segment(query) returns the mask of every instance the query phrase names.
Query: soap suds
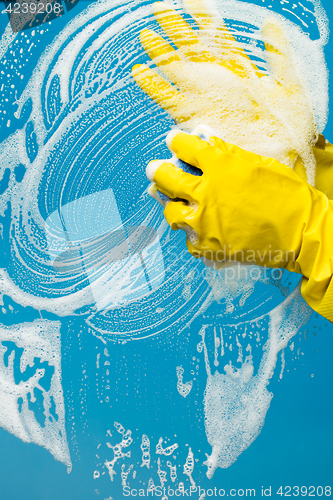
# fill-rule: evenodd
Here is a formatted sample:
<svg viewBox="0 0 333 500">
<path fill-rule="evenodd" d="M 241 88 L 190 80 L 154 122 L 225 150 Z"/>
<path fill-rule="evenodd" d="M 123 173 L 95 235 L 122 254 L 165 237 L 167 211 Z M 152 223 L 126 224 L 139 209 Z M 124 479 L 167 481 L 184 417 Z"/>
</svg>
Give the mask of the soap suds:
<svg viewBox="0 0 333 500">
<path fill-rule="evenodd" d="M 256 438 L 261 431 L 273 394 L 268 391 L 267 387 L 273 374 L 277 359 L 278 353 L 286 347 L 289 341 L 308 320 L 312 313 L 300 296 L 298 286 L 291 295 L 280 305 L 269 313 L 269 328 L 268 337 L 258 371 L 255 375 L 254 370 L 251 350 L 247 349 L 248 354 L 240 368 L 233 367 L 231 363 L 224 367 L 224 374 L 217 371 L 211 372 L 205 340 L 205 330 L 201 331 L 207 374 L 207 382 L 204 399 L 205 425 L 208 442 L 212 447 L 212 453 L 206 460 L 208 478 L 212 477 L 217 467 L 226 468 L 233 464 L 242 452 L 246 450 Z"/>
<path fill-rule="evenodd" d="M 55 459 L 65 464 L 69 473 L 72 466 L 66 437 L 64 400 L 61 379 L 61 360 L 60 323 L 46 320 L 35 320 L 34 322 L 11 326 L 0 325 L 0 426 L 26 443 L 33 443 L 45 448 L 53 455 Z M 35 390 L 41 391 L 43 399 L 43 405 L 44 425 L 41 425 L 30 405 L 36 401 Z M 44 368 L 35 368 L 35 373 L 24 382 L 24 375 L 29 367 L 34 367 L 38 360 Z M 19 350 L 22 350 L 18 365 L 23 378 L 17 383 L 14 368 L 18 361 L 15 357 L 19 355 Z M 46 370 L 47 364 L 51 377 L 50 381 L 46 380 L 47 375 Z M 8 355 L 10 347 L 15 349 Z"/>
</svg>

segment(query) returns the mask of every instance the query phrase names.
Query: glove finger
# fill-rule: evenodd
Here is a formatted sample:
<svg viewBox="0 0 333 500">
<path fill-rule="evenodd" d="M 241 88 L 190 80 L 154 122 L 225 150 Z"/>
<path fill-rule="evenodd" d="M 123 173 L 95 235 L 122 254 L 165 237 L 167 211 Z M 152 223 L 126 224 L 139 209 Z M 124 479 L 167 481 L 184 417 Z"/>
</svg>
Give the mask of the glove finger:
<svg viewBox="0 0 333 500">
<path fill-rule="evenodd" d="M 170 81 L 180 89 L 184 86 L 188 88 L 189 75 L 184 76 L 183 71 L 185 64 L 179 56 L 176 50 L 161 37 L 153 31 L 147 29 L 140 32 L 140 41 L 147 54 L 150 58 L 163 72 Z M 192 50 L 186 54 L 187 59 L 193 62 L 202 62 L 219 63 L 218 59 L 207 51 L 200 43 L 195 46 L 197 50 Z"/>
<path fill-rule="evenodd" d="M 134 79 L 143 91 L 159 105 L 170 114 L 172 118 L 178 122 L 185 122 L 191 118 L 187 111 L 188 105 L 186 98 L 172 85 L 160 76 L 157 72 L 143 64 L 132 67 L 132 75 Z"/>
<path fill-rule="evenodd" d="M 165 67 L 174 62 L 181 63 L 182 61 L 177 52 L 165 39 L 152 30 L 146 29 L 140 33 L 140 42 L 148 55 L 158 67 L 163 67 L 163 71 L 165 71 Z M 191 46 L 190 50 L 186 52 L 186 56 L 190 61 L 201 62 L 210 62 L 222 64 L 226 63 L 225 61 L 221 61 L 207 50 L 197 39 L 197 43 L 192 43 L 192 37 L 188 32 L 183 34 L 184 38 L 182 45 L 186 47 Z"/>
<path fill-rule="evenodd" d="M 144 49 L 150 58 L 158 67 L 164 66 L 176 61 L 180 62 L 181 60 L 178 55 L 176 50 L 159 35 L 153 31 L 146 29 L 140 33 L 140 41 Z"/>
<path fill-rule="evenodd" d="M 276 164 L 280 164 L 273 158 L 265 157 L 249 151 L 243 149 L 235 145 L 228 143 L 224 141 L 219 137 L 211 136 L 209 140 L 212 145 L 218 148 L 221 152 L 226 153 L 230 153 L 236 155 L 245 160 L 249 163 L 253 164 L 257 164 L 269 166 Z"/>
<path fill-rule="evenodd" d="M 167 79 L 175 85 L 180 91 L 183 89 L 188 89 L 191 78 L 188 73 L 185 71 L 187 62 L 180 58 L 177 51 L 159 35 L 153 31 L 147 29 L 140 32 L 140 40 L 143 47 L 150 58 L 163 72 Z M 219 64 L 219 60 L 205 49 L 201 44 L 197 44 L 195 51 L 191 45 L 191 50 L 186 53 L 186 59 L 192 62 L 196 62 L 200 63 L 205 62 Z"/>
<path fill-rule="evenodd" d="M 300 87 L 300 81 L 295 70 L 295 65 L 292 58 L 291 47 L 282 27 L 275 19 L 269 18 L 264 24 L 262 30 L 262 35 L 265 46 L 267 59 L 273 72 L 273 76 L 286 88 L 295 88 Z"/>
<path fill-rule="evenodd" d="M 176 154 L 177 157 L 187 163 L 201 169 L 204 173 L 204 165 L 200 164 L 198 156 L 201 151 L 207 148 L 211 148 L 211 145 L 207 142 L 199 138 L 198 136 L 190 134 L 177 130 L 173 130 L 167 135 L 166 142 L 169 149 Z"/>
<path fill-rule="evenodd" d="M 201 0 L 184 0 L 183 3 L 187 12 L 193 17 L 201 30 L 215 31 L 216 27 L 215 20 L 208 12 L 203 1 Z"/>
<path fill-rule="evenodd" d="M 245 151 L 245 150 L 233 144 L 228 143 L 218 137 L 214 136 L 210 138 L 210 143 L 224 153 L 229 153 L 245 159 L 250 162 L 256 164 L 264 163 L 265 157 L 256 154 L 249 151 Z M 268 160 L 272 163 L 272 158 Z"/>
<path fill-rule="evenodd" d="M 187 22 L 164 2 L 156 2 L 153 6 L 154 14 L 158 23 L 176 46 L 178 47 L 198 44 L 199 42 L 196 32 L 190 28 Z"/>
<path fill-rule="evenodd" d="M 237 156 L 241 156 L 243 155 L 245 151 L 235 145 L 226 142 L 222 139 L 218 137 L 214 136 L 211 136 L 209 140 L 211 144 L 220 149 L 222 152 L 227 153 L 236 154 Z"/>
<path fill-rule="evenodd" d="M 205 33 L 214 43 L 217 47 L 221 55 L 219 63 L 239 76 L 246 77 L 254 70 L 259 77 L 264 76 L 264 74 L 250 59 L 239 42 L 234 37 L 225 25 L 225 24 L 221 22 L 217 25 L 215 18 L 208 12 L 204 2 L 201 0 L 184 0 L 184 4 L 187 11 L 195 20 L 201 31 Z M 231 58 L 234 53 L 234 59 Z M 228 59 L 223 59 L 223 57 L 227 57 Z"/>
<path fill-rule="evenodd" d="M 221 64 L 221 61 L 208 50 L 208 48 L 204 47 L 197 36 L 197 32 L 193 30 L 183 18 L 173 10 L 168 7 L 164 2 L 157 2 L 154 6 L 156 19 L 165 32 L 177 47 L 183 49 L 182 51 L 186 56 L 187 59 L 192 62 L 207 62 Z M 222 65 L 226 65 L 224 60 Z"/>
<path fill-rule="evenodd" d="M 188 59 L 195 62 L 207 62 L 216 63 L 225 67 L 239 76 L 244 77 L 248 76 L 251 67 L 261 74 L 260 70 L 253 64 L 243 51 L 248 63 L 247 68 L 236 60 L 230 60 L 230 49 L 226 53 L 225 46 L 221 53 L 228 58 L 226 59 L 215 57 L 209 50 L 202 45 L 195 31 L 191 29 L 187 22 L 181 16 L 171 9 L 163 2 L 157 2 L 154 6 L 155 15 L 158 22 L 168 36 L 178 48 L 183 47 L 190 50 L 187 54 Z M 214 25 L 213 32 L 214 41 L 219 45 L 218 40 L 218 29 Z M 226 38 L 224 28 L 220 32 L 224 46 Z M 239 44 L 233 39 L 233 43 L 237 43 L 238 47 L 236 54 L 239 54 L 240 50 Z"/>
<path fill-rule="evenodd" d="M 156 160 L 149 163 L 146 170 L 147 177 L 151 182 L 155 182 L 158 190 L 172 199 L 179 198 L 189 201 L 195 201 L 193 195 L 200 182 L 200 178 L 185 172 L 181 169 L 177 167 L 172 163 L 169 163 L 162 160 Z"/>
<path fill-rule="evenodd" d="M 209 13 L 203 0 L 182 0 L 187 12 L 194 18 L 200 29 L 208 35 L 212 35 L 217 44 L 221 44 L 221 48 L 231 47 L 230 44 L 225 44 L 226 40 L 230 40 L 233 44 L 233 48 L 235 48 L 235 43 L 238 48 L 238 43 L 223 22 L 216 23 L 216 15 L 215 17 Z"/>
<path fill-rule="evenodd" d="M 187 234 L 191 232 L 191 228 L 188 223 L 188 222 L 193 214 L 193 208 L 189 207 L 184 202 L 180 201 L 175 202 L 170 200 L 167 204 L 164 210 L 164 216 L 171 228 L 174 230 L 182 229 L 186 231 Z"/>
</svg>

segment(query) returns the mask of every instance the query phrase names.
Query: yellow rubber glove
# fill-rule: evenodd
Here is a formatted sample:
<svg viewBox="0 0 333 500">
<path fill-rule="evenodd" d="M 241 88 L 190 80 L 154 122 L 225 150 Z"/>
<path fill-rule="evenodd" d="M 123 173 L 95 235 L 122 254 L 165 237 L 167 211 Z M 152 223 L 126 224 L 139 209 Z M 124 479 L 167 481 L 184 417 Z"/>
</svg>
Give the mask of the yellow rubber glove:
<svg viewBox="0 0 333 500">
<path fill-rule="evenodd" d="M 333 205 L 325 195 L 305 182 L 291 169 L 275 160 L 247 152 L 216 137 L 210 137 L 209 142 L 201 140 L 198 136 L 174 131 L 168 135 L 167 142 L 170 149 L 179 159 L 202 170 L 203 175 L 199 177 L 188 174 L 167 160 L 150 162 L 147 168 L 147 176 L 153 183 L 149 193 L 158 198 L 157 190 L 176 201 L 163 201 L 165 218 L 173 230 L 182 229 L 186 231 L 188 251 L 197 258 L 204 257 L 214 261 L 235 260 L 274 268 L 279 267 L 303 274 L 302 295 L 312 308 L 333 321 L 333 286 L 331 285 L 333 248 Z"/>
<path fill-rule="evenodd" d="M 137 65 L 133 67 L 132 73 L 135 80 L 142 89 L 188 131 L 203 123 L 213 128 L 219 137 L 252 152 L 275 158 L 292 167 L 290 152 L 297 153 L 305 165 L 310 183 L 314 182 L 315 161 L 312 150 L 318 136 L 313 116 L 313 110 L 297 72 L 297 61 L 281 26 L 272 17 L 262 27 L 262 37 L 266 49 L 263 53 L 262 69 L 256 66 L 244 51 L 245 45 L 235 40 L 220 19 L 207 13 L 202 0 L 185 0 L 184 4 L 188 13 L 194 18 L 200 29 L 195 30 L 175 11 L 164 2 L 153 4 L 156 20 L 177 49 L 173 48 L 167 41 L 155 32 L 147 29 L 141 32 L 140 39 L 143 47 L 153 63 L 158 67 L 159 73 L 147 65 Z"/>
</svg>

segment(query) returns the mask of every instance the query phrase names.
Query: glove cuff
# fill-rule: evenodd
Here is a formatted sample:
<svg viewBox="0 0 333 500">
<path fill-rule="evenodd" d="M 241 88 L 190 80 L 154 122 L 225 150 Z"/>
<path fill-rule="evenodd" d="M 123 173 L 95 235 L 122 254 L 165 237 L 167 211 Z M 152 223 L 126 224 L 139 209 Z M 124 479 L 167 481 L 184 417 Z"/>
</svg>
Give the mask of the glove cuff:
<svg viewBox="0 0 333 500">
<path fill-rule="evenodd" d="M 302 296 L 311 307 L 311 308 L 333 322 L 333 213 L 333 202 L 328 200 L 326 196 L 311 188 L 313 192 L 313 200 L 311 214 L 303 234 L 303 239 L 300 253 L 296 262 L 299 266 L 301 272 L 304 276 L 301 289 Z"/>
<path fill-rule="evenodd" d="M 329 285 L 327 290 L 322 300 L 318 309 L 317 308 L 317 312 L 326 318 L 330 321 L 333 322 L 333 278 L 332 278 Z M 331 267 L 332 265 L 332 259 L 331 261 Z"/>
</svg>

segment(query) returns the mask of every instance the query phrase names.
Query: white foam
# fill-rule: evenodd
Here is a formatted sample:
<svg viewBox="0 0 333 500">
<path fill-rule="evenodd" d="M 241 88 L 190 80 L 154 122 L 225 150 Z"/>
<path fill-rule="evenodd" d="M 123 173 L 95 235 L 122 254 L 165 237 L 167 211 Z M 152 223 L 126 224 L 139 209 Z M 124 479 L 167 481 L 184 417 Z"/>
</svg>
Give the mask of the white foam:
<svg viewBox="0 0 333 500">
<path fill-rule="evenodd" d="M 111 461 L 105 460 L 104 465 L 107 469 L 112 482 L 116 472 L 114 468 L 117 461 L 126 457 L 128 458 L 131 457 L 131 451 L 124 452 L 123 449 L 128 447 L 132 444 L 133 440 L 131 436 L 133 431 L 129 430 L 125 431 L 124 427 L 118 422 L 113 422 L 116 429 L 122 436 L 122 441 L 114 445 L 108 442 L 106 443 L 107 447 L 113 450 L 114 456 Z M 122 466 L 121 478 L 122 478 L 122 482 L 126 482 L 127 476 L 130 471 L 126 472 Z"/>
<path fill-rule="evenodd" d="M 288 342 L 297 332 L 300 327 L 307 322 L 312 312 L 300 296 L 298 286 L 289 297 L 269 314 L 270 321 L 268 339 L 265 345 L 264 352 L 257 374 L 254 375 L 254 371 L 251 350 L 247 349 L 248 353 L 241 367 L 237 369 L 230 364 L 224 367 L 225 373 L 220 373 L 216 370 L 214 374 L 211 373 L 204 336 L 204 329 L 201 333 L 204 344 L 206 368 L 208 376 L 204 399 L 205 425 L 208 442 L 212 447 L 212 452 L 205 463 L 208 467 L 207 476 L 211 479 L 217 467 L 226 468 L 233 464 L 242 452 L 248 448 L 261 431 L 273 394 L 267 390 L 268 383 L 273 374 L 279 352 L 287 346 Z"/>
<path fill-rule="evenodd" d="M 0 426 L 26 443 L 34 443 L 45 448 L 59 461 L 66 465 L 69 473 L 71 469 L 71 461 L 66 437 L 65 420 L 65 410 L 61 378 L 61 362 L 60 323 L 56 321 L 36 320 L 34 322 L 11 326 L 0 326 Z M 34 367 L 34 358 L 39 358 L 41 362 L 46 362 L 55 369 L 51 379 L 50 389 L 47 391 L 39 382 L 45 373 L 45 369 L 37 369 L 34 375 L 25 382 L 21 381 L 16 385 L 14 377 L 14 351 L 9 355 L 7 367 L 4 361 L 4 357 L 7 349 L 2 343 L 6 341 L 14 342 L 17 347 L 23 349 L 20 361 L 20 372 L 24 373 L 28 367 Z M 37 420 L 34 413 L 29 407 L 29 394 L 31 402 L 35 401 L 34 389 L 42 390 L 43 398 L 43 407 L 45 419 L 45 427 L 41 426 Z M 58 419 L 50 412 L 53 399 Z M 20 397 L 22 402 L 20 412 L 18 402 Z"/>
<path fill-rule="evenodd" d="M 157 473 L 159 477 L 161 487 L 163 490 L 164 485 L 167 481 L 167 471 L 162 470 L 161 467 L 161 461 L 159 456 L 157 462 L 158 466 Z"/>
<path fill-rule="evenodd" d="M 317 23 L 320 28 L 320 39 L 312 40 L 300 27 L 278 14 L 274 14 L 266 8 L 236 0 L 229 0 L 222 3 L 214 1 L 206 2 L 209 13 L 214 17 L 214 23 L 197 33 L 203 48 L 225 61 L 234 60 L 247 69 L 247 78 L 241 77 L 215 61 L 206 62 L 188 57 L 186 44 L 177 50 L 181 61 L 173 61 L 162 66 L 162 71 L 170 81 L 176 83 L 184 98 L 177 111 L 181 117 L 188 117 L 182 124 L 182 128 L 188 131 L 197 130 L 200 124 L 211 128 L 224 140 L 261 155 L 274 158 L 292 167 L 291 153 L 296 151 L 307 168 L 309 182 L 314 183 L 315 160 L 311 150 L 319 133 L 326 126 L 328 111 L 328 86 L 327 69 L 324 56 L 324 47 L 328 38 L 328 25 L 326 15 L 316 2 Z M 246 37 L 252 39 L 252 43 L 243 44 L 235 40 L 224 41 L 224 46 L 218 44 L 216 35 L 218 27 L 222 25 L 222 18 L 233 19 L 252 24 L 262 30 L 262 41 L 274 47 L 274 51 L 264 51 L 256 44 L 260 37 L 258 33 L 246 33 Z M 263 61 L 258 64 L 266 70 L 266 76 L 259 78 L 251 62 L 239 54 L 244 48 Z M 177 129 L 167 139 L 168 147 Z M 232 35 L 245 35 L 240 30 Z M 158 64 L 157 58 L 153 61 Z"/>
<path fill-rule="evenodd" d="M 125 471 L 125 464 L 122 464 L 121 469 L 121 484 L 124 489 L 127 485 L 127 478 L 129 474 L 133 468 L 133 464 L 131 464 Z"/>
<path fill-rule="evenodd" d="M 169 446 L 165 448 L 164 449 L 162 445 L 163 441 L 163 438 L 161 437 L 160 436 L 158 444 L 156 446 L 156 454 L 168 456 L 172 455 L 174 452 L 178 447 L 178 443 L 174 443 L 174 444 Z"/>
<path fill-rule="evenodd" d="M 18 220 L 21 220 L 25 235 L 32 247 L 31 252 L 36 260 L 41 259 L 45 265 L 50 262 L 48 254 L 41 255 L 40 250 L 44 244 L 43 240 L 36 237 L 30 227 L 31 218 L 43 233 L 45 222 L 41 216 L 38 205 L 37 195 L 43 171 L 52 150 L 62 137 L 67 135 L 70 128 L 89 108 L 96 105 L 96 100 L 101 100 L 118 89 L 121 83 L 118 79 L 103 92 L 89 98 L 84 95 L 87 88 L 83 87 L 80 105 L 64 116 L 60 126 L 47 139 L 48 133 L 43 121 L 43 104 L 47 111 L 47 93 L 54 77 L 58 75 L 62 111 L 68 103 L 82 66 L 97 52 L 104 47 L 119 33 L 127 27 L 150 14 L 150 8 L 146 6 L 139 7 L 129 14 L 125 1 L 120 0 L 111 9 L 108 1 L 102 1 L 88 7 L 71 21 L 47 48 L 40 58 L 26 87 L 17 101 L 18 109 L 16 114 L 18 118 L 24 104 L 31 97 L 33 105 L 32 115 L 39 151 L 35 160 L 30 162 L 26 149 L 26 141 L 25 126 L 2 142 L 0 150 L 0 163 L 13 171 L 21 163 L 28 167 L 22 182 L 18 186 L 13 180 L 15 175 L 11 175 L 9 187 L 0 199 L 0 213 L 4 214 L 8 201 L 11 201 L 12 213 L 12 224 L 16 230 L 16 235 L 20 233 Z M 88 286 L 77 292 L 69 285 L 66 296 L 60 298 L 40 297 L 32 292 L 23 292 L 5 270 L 1 270 L 0 283 L 0 292 L 10 296 L 18 303 L 49 311 L 62 316 L 69 314 L 82 307 L 101 302 L 101 309 L 108 306 L 104 287 L 109 289 L 121 280 L 126 281 L 124 270 L 116 269 L 94 279 L 94 290 Z M 105 28 L 99 37 L 90 44 L 84 58 L 79 60 L 79 64 L 73 69 L 79 58 L 78 55 L 88 40 L 104 25 Z M 22 259 L 19 249 L 21 242 L 18 236 L 12 252 L 23 267 L 28 267 L 28 263 Z M 1 41 L 0 49 L 5 53 L 14 38 L 8 36 L 7 30 Z M 63 276 L 43 278 L 53 286 L 57 283 L 63 288 Z M 137 271 L 141 263 L 137 260 L 130 263 L 132 270 L 125 264 L 129 271 Z M 133 279 L 128 285 L 133 301 L 138 292 L 131 293 L 135 284 Z M 150 279 L 157 280 L 152 274 L 154 270 L 148 265 L 146 269 Z M 67 241 L 58 236 L 58 244 L 60 251 Z M 150 262 L 153 258 L 150 248 L 143 252 Z M 148 293 L 150 289 L 149 283 L 138 293 Z M 107 23 L 116 16 L 120 17 L 106 29 Z M 102 77 L 99 72 L 96 81 L 107 77 L 107 70 Z M 91 77 L 96 68 L 90 66 Z M 116 296 L 113 292 L 113 298 L 109 297 L 113 304 Z M 66 41 L 72 36 L 71 43 L 67 45 Z M 40 90 L 45 86 L 46 95 Z M 94 296 L 94 291 L 99 294 L 103 297 Z M 132 5 L 139 5 L 139 0 Z M 118 298 L 124 293 L 117 293 Z M 127 81 L 130 77 L 129 69 Z M 117 69 L 116 64 L 113 71 Z"/>
<path fill-rule="evenodd" d="M 143 434 L 145 435 L 142 435 L 142 442 L 140 446 L 140 447 L 142 451 L 142 462 L 140 467 L 144 467 L 145 465 L 149 470 L 150 466 L 150 458 L 151 460 L 150 453 L 150 441 L 147 435 Z"/>
<path fill-rule="evenodd" d="M 177 390 L 180 395 L 185 398 L 187 397 L 192 389 L 193 383 L 193 381 L 188 381 L 184 383 L 183 380 L 183 376 L 184 370 L 182 366 L 178 366 L 176 367 L 177 379 Z"/>
<path fill-rule="evenodd" d="M 177 465 L 172 466 L 171 462 L 167 461 L 167 467 L 169 467 L 170 471 L 170 478 L 172 482 L 176 482 L 175 481 L 177 478 Z"/>
<path fill-rule="evenodd" d="M 195 488 L 196 486 L 195 482 L 192 477 L 192 475 L 194 468 L 194 455 L 191 449 L 192 448 L 189 448 L 188 455 L 186 459 L 186 461 L 183 468 L 183 473 L 188 476 L 189 479 L 191 484 L 192 488 Z"/>
</svg>

